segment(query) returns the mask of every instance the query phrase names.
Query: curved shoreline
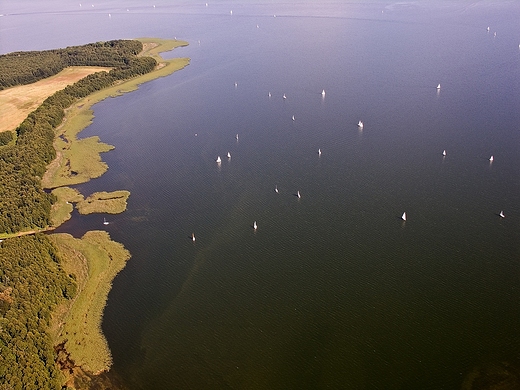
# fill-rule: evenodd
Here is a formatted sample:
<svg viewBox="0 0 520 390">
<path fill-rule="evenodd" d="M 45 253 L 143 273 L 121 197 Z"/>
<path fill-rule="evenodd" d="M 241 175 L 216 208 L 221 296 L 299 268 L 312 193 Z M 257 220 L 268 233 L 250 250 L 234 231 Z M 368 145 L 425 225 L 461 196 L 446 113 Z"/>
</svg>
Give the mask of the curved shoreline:
<svg viewBox="0 0 520 390">
<path fill-rule="evenodd" d="M 74 387 L 74 378 L 87 373 L 97 375 L 110 369 L 112 358 L 106 339 L 101 330 L 101 324 L 104 310 L 113 279 L 124 267 L 131 255 L 122 244 L 112 241 L 106 231 L 92 231 L 87 233 L 80 239 L 67 234 L 51 234 L 50 238 L 57 246 L 63 259 L 63 265 L 67 273 L 77 275 L 78 291 L 74 299 L 63 303 L 54 311 L 51 332 L 55 346 L 59 345 L 77 370 L 62 366 L 64 381 L 68 386 Z M 142 38 L 143 50 L 139 55 L 152 56 L 158 63 L 156 69 L 149 73 L 123 82 L 87 96 L 66 110 L 66 115 L 55 136 L 54 146 L 58 157 L 48 166 L 41 185 L 56 192 L 58 199 L 52 210 L 53 229 L 69 219 L 73 210 L 73 204 L 83 198 L 82 194 L 67 186 L 83 183 L 102 175 L 109 168 L 101 159 L 100 153 L 108 151 L 115 147 L 101 142 L 97 136 L 78 140 L 77 135 L 92 122 L 94 116 L 91 106 L 109 97 L 114 97 L 137 89 L 139 85 L 151 80 L 168 75 L 189 65 L 189 58 L 177 58 L 165 60 L 158 54 L 189 44 L 183 41 Z M 116 205 L 112 213 L 122 212 L 121 205 Z"/>
</svg>

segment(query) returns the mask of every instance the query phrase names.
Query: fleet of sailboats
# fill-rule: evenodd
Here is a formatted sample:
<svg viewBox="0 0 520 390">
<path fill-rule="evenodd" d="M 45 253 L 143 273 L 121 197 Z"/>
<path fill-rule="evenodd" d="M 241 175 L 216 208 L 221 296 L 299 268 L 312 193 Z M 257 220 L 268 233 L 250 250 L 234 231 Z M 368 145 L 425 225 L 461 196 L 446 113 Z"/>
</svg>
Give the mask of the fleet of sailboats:
<svg viewBox="0 0 520 390">
<path fill-rule="evenodd" d="M 360 119 L 356 125 L 362 130 L 364 126 L 364 124 Z M 401 216 L 402 221 L 407 221 L 407 215 L 405 211 Z M 258 226 L 256 220 L 253 223 L 253 229 L 257 230 Z M 501 218 L 505 218 L 505 215 L 503 211 L 500 211 L 499 215 Z M 217 156 L 216 162 L 221 164 L 221 160 L 220 156 Z M 490 163 L 494 161 L 494 157 L 492 154 L 489 159 Z M 301 196 L 299 189 L 296 194 L 296 195 L 300 200 Z M 324 88 L 320 94 L 324 97 L 326 93 Z M 442 153 L 443 157 L 448 156 L 445 149 Z M 276 184 L 274 190 L 276 193 L 280 193 Z M 320 147 L 318 150 L 318 155 L 321 156 L 322 152 Z M 232 158 L 229 151 L 227 154 L 228 159 Z M 284 100 L 287 98 L 285 92 L 282 96 Z M 195 236 L 192 232 L 192 241 L 195 241 Z M 440 90 L 441 86 L 439 83 L 436 89 Z M 103 224 L 108 225 L 108 223 L 105 218 Z M 235 137 L 238 142 L 239 135 L 236 134 Z M 292 120 L 295 121 L 295 115 L 292 115 Z M 268 96 L 271 97 L 272 96 L 271 92 L 268 92 Z M 237 84 L 235 81 L 235 87 Z"/>
</svg>

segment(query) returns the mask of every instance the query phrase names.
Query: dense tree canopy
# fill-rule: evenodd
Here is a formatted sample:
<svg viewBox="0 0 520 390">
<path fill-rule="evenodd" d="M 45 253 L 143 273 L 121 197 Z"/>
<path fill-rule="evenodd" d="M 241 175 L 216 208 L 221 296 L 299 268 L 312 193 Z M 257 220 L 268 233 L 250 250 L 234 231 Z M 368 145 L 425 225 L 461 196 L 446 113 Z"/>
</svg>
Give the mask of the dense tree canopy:
<svg viewBox="0 0 520 390">
<path fill-rule="evenodd" d="M 17 85 L 29 84 L 56 74 L 68 66 L 95 66 L 118 67 L 128 66 L 128 62 L 142 50 L 141 42 L 133 40 L 116 40 L 112 41 L 93 43 L 81 46 L 74 46 L 61 49 L 41 51 L 15 52 L 0 56 L 0 90 Z"/>
<path fill-rule="evenodd" d="M 0 243 L 0 384 L 10 389 L 60 389 L 59 378 L 55 360 L 52 342 L 47 332 L 51 312 L 60 300 L 74 296 L 76 286 L 72 278 L 66 275 L 60 267 L 55 248 L 44 235 L 34 235 L 9 239 Z"/>
</svg>

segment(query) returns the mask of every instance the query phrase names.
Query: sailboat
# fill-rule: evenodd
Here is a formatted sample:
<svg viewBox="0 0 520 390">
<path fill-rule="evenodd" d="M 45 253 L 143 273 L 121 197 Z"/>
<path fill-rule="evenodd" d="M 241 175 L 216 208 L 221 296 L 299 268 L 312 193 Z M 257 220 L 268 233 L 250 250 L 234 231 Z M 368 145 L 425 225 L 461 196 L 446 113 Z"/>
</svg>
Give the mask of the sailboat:
<svg viewBox="0 0 520 390">
<path fill-rule="evenodd" d="M 292 121 L 295 121 L 295 117 L 296 116 L 292 115 Z"/>
<path fill-rule="evenodd" d="M 326 94 L 324 89 L 323 89 L 321 94 L 323 98 L 325 95 Z"/>
<path fill-rule="evenodd" d="M 253 224 L 253 229 L 256 230 L 257 230 L 257 223 L 255 220 Z"/>
<path fill-rule="evenodd" d="M 442 155 L 445 156 L 447 155 L 446 150 L 443 150 L 443 151 Z"/>
<path fill-rule="evenodd" d="M 440 82 L 437 87 L 437 90 L 440 90 L 441 88 Z"/>
<path fill-rule="evenodd" d="M 275 185 L 275 192 L 278 193 L 279 191 L 277 187 L 277 185 Z"/>
<path fill-rule="evenodd" d="M 493 154 L 489 159 L 490 162 L 493 162 L 494 160 Z"/>
<path fill-rule="evenodd" d="M 270 91 L 268 94 L 268 97 L 271 97 L 272 96 Z"/>
<path fill-rule="evenodd" d="M 499 214 L 499 215 L 501 218 L 505 218 L 505 215 L 503 211 L 502 210 Z"/>
<path fill-rule="evenodd" d="M 284 101 L 286 99 L 286 95 L 284 92 L 283 97 Z"/>
<path fill-rule="evenodd" d="M 403 212 L 403 213 L 401 217 L 402 220 L 405 221 L 407 220 L 406 212 Z"/>
<path fill-rule="evenodd" d="M 216 160 L 214 160 L 218 163 L 221 163 L 221 157 L 219 156 L 218 155 Z"/>
<path fill-rule="evenodd" d="M 363 122 L 360 120 L 357 125 L 358 127 L 362 129 L 364 126 Z"/>
<path fill-rule="evenodd" d="M 239 136 L 237 133 L 235 137 L 238 142 Z"/>
<path fill-rule="evenodd" d="M 195 236 L 193 232 L 191 237 L 193 242 L 195 242 L 196 238 L 195 240 Z"/>
<path fill-rule="evenodd" d="M 227 154 L 227 158 L 230 159 L 231 157 L 231 155 L 229 151 Z"/>
<path fill-rule="evenodd" d="M 108 225 L 109 223 L 106 219 L 105 217 L 103 223 L 104 225 Z"/>
<path fill-rule="evenodd" d="M 318 155 L 321 156 L 322 152 L 321 153 L 321 149 L 318 149 Z"/>
<path fill-rule="evenodd" d="M 301 198 L 300 192 L 298 190 L 297 192 L 297 197 L 300 198 Z"/>
</svg>

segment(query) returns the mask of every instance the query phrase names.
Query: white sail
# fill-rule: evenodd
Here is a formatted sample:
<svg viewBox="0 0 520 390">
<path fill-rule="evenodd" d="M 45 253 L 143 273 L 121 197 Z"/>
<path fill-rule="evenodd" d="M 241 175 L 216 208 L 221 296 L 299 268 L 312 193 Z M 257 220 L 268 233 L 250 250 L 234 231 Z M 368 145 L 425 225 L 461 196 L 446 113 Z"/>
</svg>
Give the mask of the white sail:
<svg viewBox="0 0 520 390">
<path fill-rule="evenodd" d="M 323 89 L 321 94 L 324 98 L 325 94 L 326 94 L 324 89 Z"/>
<path fill-rule="evenodd" d="M 256 231 L 257 227 L 257 223 L 258 222 L 254 221 L 253 226 L 253 227 Z"/>
<path fill-rule="evenodd" d="M 441 84 L 439 83 L 437 87 L 438 90 L 441 89 Z"/>
<path fill-rule="evenodd" d="M 443 156 L 446 156 L 447 155 L 446 150 L 443 150 L 443 154 L 442 152 Z"/>
<path fill-rule="evenodd" d="M 318 155 L 321 156 L 322 152 L 321 153 L 321 149 L 318 149 Z"/>
<path fill-rule="evenodd" d="M 231 158 L 231 155 L 229 151 L 227 154 L 228 159 L 229 158 Z"/>
<path fill-rule="evenodd" d="M 402 220 L 405 221 L 407 220 L 406 212 L 404 212 L 401 217 Z"/>
<path fill-rule="evenodd" d="M 292 115 L 292 120 L 295 121 L 295 117 L 296 116 Z"/>
<path fill-rule="evenodd" d="M 192 235 L 192 241 L 195 242 L 196 238 L 195 240 L 195 236 L 193 232 Z"/>
<path fill-rule="evenodd" d="M 505 215 L 503 211 L 501 211 L 499 215 L 501 218 L 505 218 Z"/>
<path fill-rule="evenodd" d="M 359 128 L 363 128 L 364 126 L 363 122 L 361 120 L 358 122 L 358 126 Z"/>
<path fill-rule="evenodd" d="M 493 154 L 489 159 L 490 162 L 493 162 L 494 160 Z"/>
<path fill-rule="evenodd" d="M 219 156 L 218 155 L 216 160 L 214 160 L 218 163 L 221 163 L 221 157 Z"/>
<path fill-rule="evenodd" d="M 297 192 L 297 197 L 300 198 L 301 198 L 300 192 L 298 190 Z"/>
</svg>

